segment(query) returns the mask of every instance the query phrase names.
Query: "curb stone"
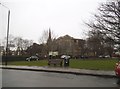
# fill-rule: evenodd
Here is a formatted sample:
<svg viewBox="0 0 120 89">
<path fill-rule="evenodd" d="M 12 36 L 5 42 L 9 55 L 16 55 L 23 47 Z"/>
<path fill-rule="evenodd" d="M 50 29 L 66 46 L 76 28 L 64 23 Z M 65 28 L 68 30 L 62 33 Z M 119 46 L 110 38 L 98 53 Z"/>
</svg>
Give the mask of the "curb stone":
<svg viewBox="0 0 120 89">
<path fill-rule="evenodd" d="M 0 66 L 1 69 L 7 69 L 22 70 L 37 71 L 43 72 L 41 71 L 45 72 L 49 72 L 62 73 L 74 74 L 79 75 L 88 75 L 95 76 L 106 77 L 113 78 L 117 78 L 117 76 L 116 76 L 114 71 L 109 71 L 95 70 L 91 70 L 81 69 L 67 68 L 61 67 L 63 68 L 59 67 L 46 67 L 48 66 L 44 67 L 32 66 Z"/>
</svg>

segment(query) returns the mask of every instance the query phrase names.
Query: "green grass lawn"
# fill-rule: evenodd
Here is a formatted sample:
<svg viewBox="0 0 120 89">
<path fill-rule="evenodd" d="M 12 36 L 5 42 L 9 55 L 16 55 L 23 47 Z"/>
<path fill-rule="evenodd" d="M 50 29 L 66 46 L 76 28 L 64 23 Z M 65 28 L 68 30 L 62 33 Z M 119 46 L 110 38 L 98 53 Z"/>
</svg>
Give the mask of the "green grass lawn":
<svg viewBox="0 0 120 89">
<path fill-rule="evenodd" d="M 114 70 L 115 64 L 115 63 L 119 61 L 116 59 L 71 59 L 70 62 L 70 68 L 86 69 L 99 70 Z M 8 65 L 19 65 L 24 66 L 22 65 L 35 66 L 49 66 L 47 65 L 48 61 L 46 60 L 41 60 L 37 61 L 29 61 L 31 62 L 25 61 L 20 61 L 14 62 L 16 61 L 12 62 L 8 62 Z"/>
<path fill-rule="evenodd" d="M 30 66 L 47 66 L 47 62 L 48 64 L 47 60 L 41 60 L 37 61 L 20 61 L 8 62 L 8 65 L 14 65 L 27 66 L 25 65 Z"/>
<path fill-rule="evenodd" d="M 116 59 L 112 60 L 114 59 L 104 59 L 100 60 L 99 58 L 99 60 L 95 59 L 97 60 L 93 60 L 89 59 L 91 60 L 87 59 L 89 60 L 71 60 L 70 65 L 71 68 L 76 68 L 83 69 L 87 69 L 100 70 L 114 70 L 116 62 L 118 62 L 118 60 Z"/>
</svg>

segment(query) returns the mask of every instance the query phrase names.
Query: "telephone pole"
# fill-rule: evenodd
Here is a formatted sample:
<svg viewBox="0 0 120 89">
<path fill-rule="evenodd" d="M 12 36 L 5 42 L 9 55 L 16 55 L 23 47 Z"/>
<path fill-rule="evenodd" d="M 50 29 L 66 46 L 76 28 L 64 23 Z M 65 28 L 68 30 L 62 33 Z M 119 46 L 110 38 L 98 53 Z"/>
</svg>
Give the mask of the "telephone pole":
<svg viewBox="0 0 120 89">
<path fill-rule="evenodd" d="M 0 4 L 1 5 L 8 10 L 8 15 L 7 20 L 8 18 L 7 25 L 7 33 L 6 46 L 6 52 L 5 65 L 7 66 L 8 53 L 8 49 L 9 49 L 8 45 L 9 39 L 9 29 L 10 17 L 10 9 L 1 3 Z"/>
</svg>

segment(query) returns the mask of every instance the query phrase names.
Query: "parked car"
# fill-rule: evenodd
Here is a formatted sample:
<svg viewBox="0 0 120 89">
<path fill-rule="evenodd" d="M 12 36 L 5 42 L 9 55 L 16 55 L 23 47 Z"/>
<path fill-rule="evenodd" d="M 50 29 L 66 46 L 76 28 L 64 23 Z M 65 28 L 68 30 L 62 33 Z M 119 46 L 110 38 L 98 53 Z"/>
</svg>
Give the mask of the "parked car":
<svg viewBox="0 0 120 89">
<path fill-rule="evenodd" d="M 67 55 L 62 55 L 61 57 L 62 59 L 66 58 L 69 59 L 71 57 Z"/>
<path fill-rule="evenodd" d="M 106 58 L 102 55 L 100 55 L 99 58 Z"/>
<path fill-rule="evenodd" d="M 110 55 L 106 55 L 105 58 L 110 58 Z"/>
<path fill-rule="evenodd" d="M 34 60 L 38 61 L 40 59 L 36 56 L 33 56 L 26 58 L 26 61 L 30 61 Z"/>
<path fill-rule="evenodd" d="M 120 79 L 120 60 L 117 64 L 116 62 L 115 69 L 115 71 L 116 77 L 117 75 Z"/>
</svg>

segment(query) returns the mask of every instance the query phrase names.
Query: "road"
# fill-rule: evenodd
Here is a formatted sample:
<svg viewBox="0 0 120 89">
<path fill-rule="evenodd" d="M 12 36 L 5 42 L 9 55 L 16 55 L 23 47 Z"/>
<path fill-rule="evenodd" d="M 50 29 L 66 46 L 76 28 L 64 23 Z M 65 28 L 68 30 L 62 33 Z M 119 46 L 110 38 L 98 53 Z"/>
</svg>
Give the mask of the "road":
<svg viewBox="0 0 120 89">
<path fill-rule="evenodd" d="M 56 73 L 48 72 L 40 72 L 20 70 L 13 70 L 3 69 L 2 72 L 2 87 L 118 87 L 119 85 L 117 83 L 118 79 L 114 78 L 107 78 L 92 76 L 81 75 L 67 74 Z"/>
</svg>

